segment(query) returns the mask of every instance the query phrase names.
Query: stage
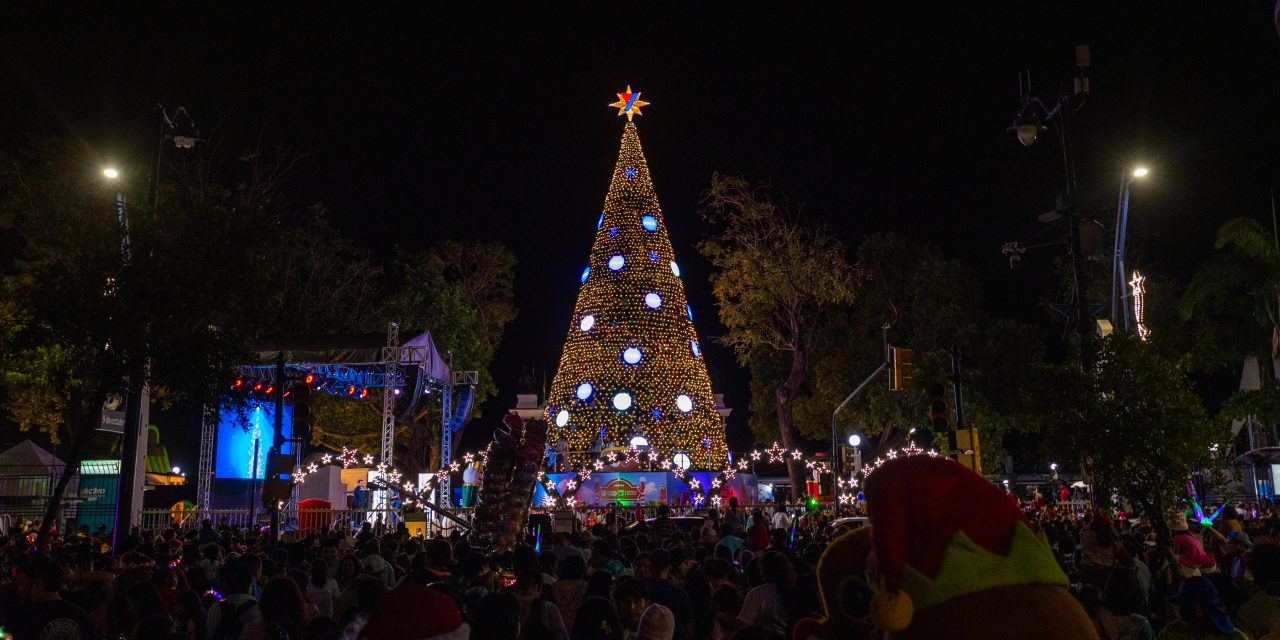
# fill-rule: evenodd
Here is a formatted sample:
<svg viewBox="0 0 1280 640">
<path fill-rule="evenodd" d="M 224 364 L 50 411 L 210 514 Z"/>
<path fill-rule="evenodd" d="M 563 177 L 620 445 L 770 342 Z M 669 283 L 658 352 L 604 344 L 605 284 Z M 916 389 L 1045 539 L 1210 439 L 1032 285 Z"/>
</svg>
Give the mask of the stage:
<svg viewBox="0 0 1280 640">
<path fill-rule="evenodd" d="M 725 505 L 731 497 L 736 497 L 742 505 L 757 503 L 757 483 L 754 474 L 738 473 L 728 480 L 721 472 L 699 471 L 686 471 L 683 479 L 668 471 L 594 472 L 585 480 L 573 472 L 545 474 L 563 499 L 573 498 L 577 505 L 604 506 L 614 504 L 627 506 L 645 504 L 694 505 L 698 496 L 709 506 L 714 503 L 713 496 L 719 496 Z M 532 504 L 540 507 L 549 495 L 545 485 L 539 484 L 535 488 Z M 697 480 L 697 489 L 690 489 L 690 478 Z M 712 486 L 718 478 L 721 484 L 717 487 Z"/>
</svg>

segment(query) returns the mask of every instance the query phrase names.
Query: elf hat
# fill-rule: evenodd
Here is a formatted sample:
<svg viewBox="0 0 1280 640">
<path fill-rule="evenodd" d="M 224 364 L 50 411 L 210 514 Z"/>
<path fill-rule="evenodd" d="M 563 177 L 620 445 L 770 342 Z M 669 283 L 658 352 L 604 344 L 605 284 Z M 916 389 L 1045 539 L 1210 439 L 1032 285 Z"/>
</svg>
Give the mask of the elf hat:
<svg viewBox="0 0 1280 640">
<path fill-rule="evenodd" d="M 406 581 L 394 590 L 382 597 L 359 635 L 360 640 L 464 640 L 470 636 L 470 629 L 463 621 L 457 604 L 452 597 L 438 590 L 414 581 Z"/>
<path fill-rule="evenodd" d="M 911 455 L 888 460 L 867 477 L 865 494 L 872 526 L 872 556 L 868 573 L 877 592 L 871 603 L 871 618 L 880 629 L 895 632 L 907 629 L 915 612 L 924 612 L 951 599 L 996 588 L 1024 585 L 1054 585 L 1066 587 L 1069 583 L 1048 547 L 1034 534 L 1020 509 L 989 481 L 955 461 L 931 455 Z"/>
</svg>

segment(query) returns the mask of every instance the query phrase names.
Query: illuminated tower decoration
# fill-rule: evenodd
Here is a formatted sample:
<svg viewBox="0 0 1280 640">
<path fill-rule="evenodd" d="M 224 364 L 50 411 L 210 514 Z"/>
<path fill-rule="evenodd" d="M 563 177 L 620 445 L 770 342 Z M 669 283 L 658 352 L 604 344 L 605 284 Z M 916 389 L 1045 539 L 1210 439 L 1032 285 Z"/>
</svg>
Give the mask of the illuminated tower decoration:
<svg viewBox="0 0 1280 640">
<path fill-rule="evenodd" d="M 588 262 L 579 277 L 581 286 L 558 369 L 548 398 L 547 419 L 556 432 L 549 442 L 567 441 L 569 451 L 581 452 L 644 441 L 666 461 L 679 452 L 687 453 L 695 467 L 722 468 L 728 462 L 724 433 L 693 321 L 661 209 L 632 118 L 647 104 L 629 86 L 611 106 L 627 117 L 620 149 Z M 587 456 L 573 456 L 569 461 L 581 464 Z"/>
</svg>

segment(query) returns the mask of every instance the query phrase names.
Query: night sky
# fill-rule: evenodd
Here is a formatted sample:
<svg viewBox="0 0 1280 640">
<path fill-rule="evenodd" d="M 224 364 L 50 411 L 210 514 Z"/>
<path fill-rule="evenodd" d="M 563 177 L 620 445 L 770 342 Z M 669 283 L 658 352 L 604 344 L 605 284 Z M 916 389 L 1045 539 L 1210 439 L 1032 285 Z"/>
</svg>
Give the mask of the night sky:
<svg viewBox="0 0 1280 640">
<path fill-rule="evenodd" d="M 201 124 L 226 114 L 310 153 L 287 188 L 298 201 L 327 203 L 336 226 L 373 252 L 424 247 L 443 238 L 496 238 L 513 246 L 519 258 L 516 319 L 493 367 L 503 394 L 488 407 L 491 416 L 512 404 L 521 366 L 555 367 L 624 124 L 607 105 L 628 83 L 652 103 L 637 123 L 694 309 L 711 310 L 707 267 L 693 247 L 706 230 L 696 206 L 713 170 L 769 180 L 854 248 L 866 233 L 892 231 L 929 241 L 970 265 L 984 284 L 991 313 L 1040 322 L 1050 253 L 1026 255 L 1027 269 L 1011 272 L 999 246 L 1043 232 L 1034 217 L 1050 209 L 1063 181 L 1060 148 L 1051 134 L 1028 150 L 1005 131 L 1018 105 L 1018 73 L 1031 67 L 1035 93 L 1051 98 L 1072 77 L 1074 44 L 1092 45 L 1092 95 L 1077 119 L 1076 141 L 1082 200 L 1113 208 L 1121 170 L 1141 160 L 1154 174 L 1133 192 L 1131 235 L 1143 270 L 1184 280 L 1210 249 L 1213 231 L 1228 216 L 1266 216 L 1277 176 L 1280 46 L 1268 2 L 1225 1 L 1198 12 L 1155 3 L 1071 3 L 1069 10 L 1032 3 L 952 3 L 944 10 L 870 8 L 849 12 L 783 10 L 743 3 L 660 11 L 643 4 L 610 4 L 602 11 L 454 14 L 436 9 L 368 14 L 320 13 L 314 4 L 255 10 L 172 4 L 137 13 L 85 3 L 79 10 L 0 8 L 0 146 L 12 147 L 28 135 L 71 136 L 100 155 L 146 171 L 155 102 L 186 106 Z M 706 311 L 698 319 L 715 385 L 737 409 L 729 434 L 733 447 L 748 446 L 746 378 L 727 351 L 706 340 L 722 330 Z M 195 429 L 172 456 L 186 468 L 195 464 Z M 483 443 L 487 429 L 472 425 L 464 446 Z"/>
</svg>

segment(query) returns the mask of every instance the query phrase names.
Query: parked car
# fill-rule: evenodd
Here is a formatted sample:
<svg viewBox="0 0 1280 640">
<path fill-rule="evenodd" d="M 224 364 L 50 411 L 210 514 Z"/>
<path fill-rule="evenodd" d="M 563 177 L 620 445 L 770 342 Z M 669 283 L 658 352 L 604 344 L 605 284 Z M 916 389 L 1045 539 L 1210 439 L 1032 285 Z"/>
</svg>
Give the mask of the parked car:
<svg viewBox="0 0 1280 640">
<path fill-rule="evenodd" d="M 672 518 L 680 530 L 684 532 L 698 532 L 701 528 L 706 518 L 699 516 L 674 516 Z M 627 530 L 634 530 L 638 525 L 638 521 L 627 526 Z M 645 521 L 650 527 L 656 518 L 648 518 Z"/>
<path fill-rule="evenodd" d="M 860 528 L 869 524 L 869 518 L 861 516 L 845 517 L 837 519 L 831 522 L 832 531 L 836 534 L 840 534 L 850 530 Z"/>
</svg>

